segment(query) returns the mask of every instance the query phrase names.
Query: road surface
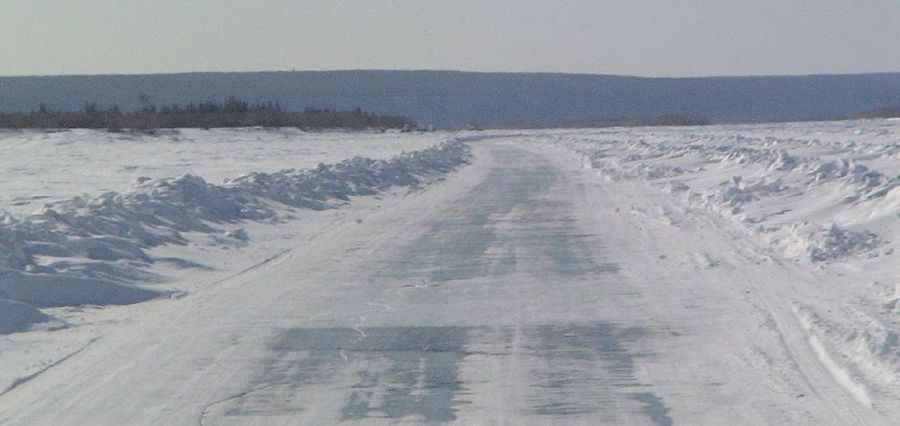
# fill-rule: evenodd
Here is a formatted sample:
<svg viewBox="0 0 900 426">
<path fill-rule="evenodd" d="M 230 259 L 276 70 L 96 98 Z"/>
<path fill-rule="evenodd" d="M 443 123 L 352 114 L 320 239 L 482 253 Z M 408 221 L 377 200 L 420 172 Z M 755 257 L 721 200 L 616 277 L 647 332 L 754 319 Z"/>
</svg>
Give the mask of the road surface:
<svg viewBox="0 0 900 426">
<path fill-rule="evenodd" d="M 740 272 L 748 264 L 786 274 L 785 268 L 762 258 L 694 218 L 676 226 L 653 219 L 658 200 L 634 197 L 582 168 L 575 158 L 515 139 L 474 142 L 476 161 L 446 181 L 407 197 L 386 199 L 382 210 L 311 239 L 299 241 L 293 249 L 259 267 L 180 300 L 160 302 L 155 313 L 98 340 L 71 357 L 0 397 L 0 425 L 65 424 L 269 425 L 380 424 L 588 425 L 755 424 L 886 424 L 877 407 L 867 406 L 836 382 L 819 361 L 779 293 Z"/>
</svg>

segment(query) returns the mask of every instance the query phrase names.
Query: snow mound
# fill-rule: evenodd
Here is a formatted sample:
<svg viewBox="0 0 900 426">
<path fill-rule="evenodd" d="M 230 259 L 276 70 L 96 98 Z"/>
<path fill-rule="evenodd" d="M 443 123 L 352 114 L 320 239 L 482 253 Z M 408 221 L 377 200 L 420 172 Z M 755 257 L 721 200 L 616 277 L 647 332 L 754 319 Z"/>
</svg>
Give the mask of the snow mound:
<svg viewBox="0 0 900 426">
<path fill-rule="evenodd" d="M 748 182 L 740 176 L 735 176 L 728 180 L 722 183 L 713 191 L 706 195 L 707 204 L 722 205 L 732 208 L 733 212 L 737 213 L 742 205 L 758 200 L 764 197 L 784 192 L 788 189 L 781 179 L 767 180 L 769 179 L 759 179 Z"/>
<path fill-rule="evenodd" d="M 800 161 L 794 156 L 790 155 L 787 151 L 783 150 L 779 150 L 777 154 L 775 159 L 771 161 L 766 170 L 773 171 L 788 171 L 792 170 L 799 165 Z"/>
<path fill-rule="evenodd" d="M 808 242 L 806 251 L 812 261 L 820 262 L 870 251 L 878 246 L 879 240 L 876 234 L 866 231 L 854 231 L 842 228 L 833 223 L 832 226 L 826 229 L 820 228 L 810 234 L 807 238 Z"/>
<path fill-rule="evenodd" d="M 444 143 L 434 148 L 409 153 L 387 160 L 379 160 L 357 157 L 332 165 L 321 164 L 313 170 L 286 170 L 274 173 L 253 173 L 226 181 L 225 187 L 250 197 L 262 197 L 295 207 L 322 209 L 333 207 L 328 201 L 335 200 L 348 201 L 351 196 L 371 195 L 390 186 L 414 186 L 423 182 L 423 178 L 447 173 L 470 159 L 471 154 L 467 145 L 457 141 Z"/>
<path fill-rule="evenodd" d="M 90 277 L 80 277 L 70 274 L 39 274 L 10 270 L 0 271 L 0 295 L 5 298 L 29 304 L 35 307 L 52 307 L 82 305 L 124 305 L 138 303 L 159 297 L 162 293 L 159 292 Z"/>
<path fill-rule="evenodd" d="M 805 222 L 800 224 L 793 224 L 762 231 L 769 234 L 768 238 L 771 244 L 781 249 L 787 257 L 798 258 L 804 257 L 813 262 L 827 262 L 874 252 L 872 251 L 881 245 L 881 241 L 877 235 L 865 230 L 850 230 L 833 223 L 829 228 Z"/>
<path fill-rule="evenodd" d="M 35 324 L 48 321 L 50 317 L 44 314 L 32 306 L 20 302 L 4 299 L 0 299 L 0 334 L 8 334 L 27 330 Z"/>
<path fill-rule="evenodd" d="M 885 177 L 882 173 L 870 169 L 865 165 L 844 159 L 835 161 L 823 162 L 810 165 L 810 169 L 807 173 L 812 179 L 812 183 L 821 183 L 833 180 L 839 180 L 847 184 L 856 186 L 866 189 L 871 189 L 884 183 Z"/>
</svg>

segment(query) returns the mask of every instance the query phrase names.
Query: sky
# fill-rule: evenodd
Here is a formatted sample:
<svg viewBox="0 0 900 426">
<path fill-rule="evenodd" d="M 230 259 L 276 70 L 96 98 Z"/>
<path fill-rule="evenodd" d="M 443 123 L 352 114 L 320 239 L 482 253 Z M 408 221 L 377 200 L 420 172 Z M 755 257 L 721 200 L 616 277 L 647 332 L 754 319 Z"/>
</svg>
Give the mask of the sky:
<svg viewBox="0 0 900 426">
<path fill-rule="evenodd" d="M 686 76 L 900 72 L 900 0 L 377 0 L 0 0 L 0 75 L 26 75 L 144 73 L 217 71 L 372 69 L 429 69 L 514 72 L 557 72 L 675 77 Z"/>
</svg>

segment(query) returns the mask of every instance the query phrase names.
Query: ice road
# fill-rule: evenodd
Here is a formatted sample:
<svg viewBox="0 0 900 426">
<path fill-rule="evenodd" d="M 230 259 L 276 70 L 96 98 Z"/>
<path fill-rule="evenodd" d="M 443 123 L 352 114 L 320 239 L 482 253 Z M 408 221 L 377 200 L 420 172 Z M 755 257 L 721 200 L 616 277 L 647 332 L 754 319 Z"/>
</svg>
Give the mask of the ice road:
<svg viewBox="0 0 900 426">
<path fill-rule="evenodd" d="M 877 394 L 856 392 L 831 371 L 789 300 L 802 292 L 803 272 L 767 257 L 745 241 L 721 231 L 709 218 L 688 214 L 634 183 L 605 181 L 582 167 L 579 156 L 562 148 L 505 137 L 471 142 L 475 156 L 471 165 L 420 192 L 384 198 L 382 208 L 305 239 L 280 256 L 184 298 L 152 306 L 153 313 L 125 324 L 0 396 L 0 425 L 166 424 L 171 425 L 426 424 L 493 425 L 603 424 L 620 425 L 723 424 L 890 424 L 890 406 Z M 668 221 L 651 219 L 656 209 L 666 209 Z"/>
</svg>

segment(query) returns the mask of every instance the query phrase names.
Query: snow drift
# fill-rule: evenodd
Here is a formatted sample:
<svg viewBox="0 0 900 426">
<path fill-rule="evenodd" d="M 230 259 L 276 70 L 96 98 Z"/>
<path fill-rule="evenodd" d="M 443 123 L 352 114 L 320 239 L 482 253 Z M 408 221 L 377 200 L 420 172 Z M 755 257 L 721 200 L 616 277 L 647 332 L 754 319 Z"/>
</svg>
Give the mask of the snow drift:
<svg viewBox="0 0 900 426">
<path fill-rule="evenodd" d="M 354 196 L 371 195 L 395 186 L 415 186 L 437 179 L 470 160 L 470 147 L 454 139 L 424 150 L 403 154 L 386 161 L 358 157 L 331 165 L 322 164 L 311 170 L 290 169 L 272 173 L 252 173 L 228 180 L 222 185 L 211 184 L 199 176 L 189 175 L 166 179 L 139 179 L 129 193 L 108 192 L 95 196 L 83 196 L 48 204 L 37 213 L 20 218 L 7 214 L 0 215 L 0 298 L 23 315 L 0 317 L 0 330 L 17 331 L 28 323 L 45 320 L 34 308 L 75 305 L 133 304 L 169 294 L 137 286 L 152 275 L 142 271 L 156 261 L 146 252 L 149 248 L 170 244 L 187 244 L 185 233 L 226 234 L 221 225 L 249 221 L 278 221 L 281 208 L 331 209 L 345 204 Z M 233 238 L 245 241 L 252 238 L 244 232 L 228 234 Z"/>
<path fill-rule="evenodd" d="M 0 299 L 0 334 L 6 334 L 26 330 L 34 324 L 47 321 L 51 318 L 30 305 L 20 302 L 4 299 Z"/>
<path fill-rule="evenodd" d="M 688 205 L 710 211 L 739 223 L 761 241 L 770 243 L 785 255 L 802 257 L 813 262 L 827 262 L 867 254 L 881 246 L 876 227 L 900 207 L 900 202 L 892 195 L 900 184 L 900 176 L 892 177 L 878 169 L 890 170 L 893 161 L 900 156 L 900 145 L 890 139 L 891 133 L 879 128 L 869 134 L 867 126 L 882 127 L 876 122 L 860 125 L 861 129 L 849 139 L 844 139 L 847 128 L 827 131 L 836 133 L 825 140 L 807 136 L 814 130 L 802 129 L 802 137 L 787 136 L 790 126 L 756 129 L 752 127 L 692 129 L 613 130 L 599 135 L 579 135 L 554 141 L 578 152 L 591 162 L 591 167 L 611 180 L 638 179 L 646 181 L 668 193 L 681 195 Z"/>
</svg>

